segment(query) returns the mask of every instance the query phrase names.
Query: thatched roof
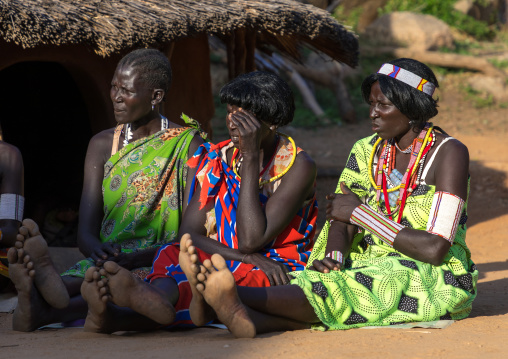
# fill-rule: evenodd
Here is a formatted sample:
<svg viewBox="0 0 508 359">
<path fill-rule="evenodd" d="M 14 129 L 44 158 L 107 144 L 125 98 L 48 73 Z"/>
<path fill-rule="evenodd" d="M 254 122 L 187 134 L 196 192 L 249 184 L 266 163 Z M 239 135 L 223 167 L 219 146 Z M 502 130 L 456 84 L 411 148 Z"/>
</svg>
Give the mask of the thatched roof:
<svg viewBox="0 0 508 359">
<path fill-rule="evenodd" d="M 0 36 L 6 41 L 15 43 L 25 48 L 30 48 L 45 44 L 61 45 L 66 44 L 83 44 L 90 47 L 98 54 L 104 57 L 133 47 L 144 46 L 152 46 L 204 32 L 215 35 L 224 35 L 238 28 L 256 29 L 259 37 L 292 57 L 297 56 L 296 48 L 298 43 L 304 43 L 327 54 L 333 58 L 353 66 L 357 64 L 358 43 L 355 35 L 347 30 L 325 11 L 312 6 L 289 0 L 93 0 L 0 0 Z"/>
</svg>

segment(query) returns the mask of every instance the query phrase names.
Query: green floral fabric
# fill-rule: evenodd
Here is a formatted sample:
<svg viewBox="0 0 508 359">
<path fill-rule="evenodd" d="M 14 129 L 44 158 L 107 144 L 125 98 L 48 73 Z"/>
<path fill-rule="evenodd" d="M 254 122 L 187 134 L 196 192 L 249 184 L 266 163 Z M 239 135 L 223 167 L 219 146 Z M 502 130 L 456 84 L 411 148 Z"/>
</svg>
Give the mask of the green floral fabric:
<svg viewBox="0 0 508 359">
<path fill-rule="evenodd" d="M 185 185 L 188 168 L 186 164 L 189 145 L 199 130 L 185 127 L 168 129 L 129 144 L 113 155 L 105 164 L 103 186 L 104 216 L 100 232 L 101 241 L 121 244 L 122 252 L 128 253 L 158 246 L 175 240 L 181 220 Z M 79 262 L 61 275 L 83 277 L 88 268 L 94 265 L 92 260 L 88 258 Z"/>
</svg>

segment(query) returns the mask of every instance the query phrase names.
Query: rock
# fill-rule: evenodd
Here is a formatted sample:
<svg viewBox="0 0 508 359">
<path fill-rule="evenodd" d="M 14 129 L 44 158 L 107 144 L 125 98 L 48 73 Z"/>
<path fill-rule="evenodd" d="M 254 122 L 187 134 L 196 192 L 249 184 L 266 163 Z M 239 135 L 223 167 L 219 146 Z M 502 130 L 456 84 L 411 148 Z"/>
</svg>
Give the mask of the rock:
<svg viewBox="0 0 508 359">
<path fill-rule="evenodd" d="M 467 82 L 470 87 L 474 90 L 480 92 L 486 93 L 492 95 L 496 102 L 501 102 L 508 101 L 508 89 L 505 83 L 505 78 L 498 77 L 494 77 L 482 75 L 476 75 L 470 77 Z"/>
<path fill-rule="evenodd" d="M 470 0 L 459 0 L 454 5 L 454 9 L 470 16 L 477 20 L 485 22 L 489 24 L 494 24 L 498 19 L 498 12 L 502 10 L 503 1 L 495 0 L 484 0 L 480 1 Z"/>
<path fill-rule="evenodd" d="M 443 47 L 450 48 L 454 48 L 453 36 L 450 27 L 442 21 L 430 15 L 420 14 L 408 12 L 393 12 L 395 13 L 386 14 L 379 18 L 366 28 L 364 37 L 375 45 L 398 46 L 403 46 L 420 51 L 436 50 Z"/>
</svg>

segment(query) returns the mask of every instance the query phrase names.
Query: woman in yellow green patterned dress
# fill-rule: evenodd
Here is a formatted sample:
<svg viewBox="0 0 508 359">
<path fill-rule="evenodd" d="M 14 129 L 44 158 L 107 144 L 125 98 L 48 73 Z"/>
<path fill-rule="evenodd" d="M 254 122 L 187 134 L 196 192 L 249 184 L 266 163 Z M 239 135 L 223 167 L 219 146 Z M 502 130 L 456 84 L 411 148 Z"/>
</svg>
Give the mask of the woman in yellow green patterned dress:
<svg viewBox="0 0 508 359">
<path fill-rule="evenodd" d="M 188 168 L 186 161 L 203 142 L 195 128 L 183 127 L 169 121 L 159 112 L 171 82 L 171 66 L 166 56 L 156 49 L 139 49 L 128 54 L 120 60 L 112 80 L 110 94 L 118 126 L 95 135 L 90 142 L 85 162 L 85 175 L 79 216 L 78 243 L 80 250 L 87 258 L 68 270 L 58 280 L 54 279 L 55 272 L 36 224 L 30 220 L 25 220 L 18 236 L 18 252 L 13 251 L 9 259 L 10 265 L 16 272 L 19 304 L 14 315 L 13 326 L 15 330 L 30 331 L 48 323 L 63 322 L 84 318 L 87 313 L 87 305 L 80 293 L 85 271 L 92 265 L 100 266 L 106 261 L 114 261 L 143 278 L 148 273 L 157 249 L 163 244 L 174 240 L 178 232 L 181 219 L 187 203 L 188 191 L 186 187 L 187 178 L 192 179 L 195 171 Z"/>
<path fill-rule="evenodd" d="M 428 121 L 437 114 L 437 101 L 431 98 L 438 83 L 432 71 L 422 63 L 411 59 L 399 59 L 382 65 L 378 72 L 367 77 L 362 84 L 363 97 L 369 105 L 374 135 L 358 141 L 353 148 L 335 194 L 328 196 L 327 221 L 315 245 L 306 271 L 292 273 L 295 277 L 287 287 L 251 288 L 236 287 L 222 257 L 216 255 L 201 264 L 192 255 L 196 250 L 189 238 L 182 242 L 182 251 L 188 253 L 187 277 L 218 317 L 238 337 L 250 337 L 264 332 L 310 328 L 329 330 L 464 318 L 469 315 L 476 293 L 477 271 L 465 242 L 469 180 L 469 157 L 467 147 Z"/>
</svg>

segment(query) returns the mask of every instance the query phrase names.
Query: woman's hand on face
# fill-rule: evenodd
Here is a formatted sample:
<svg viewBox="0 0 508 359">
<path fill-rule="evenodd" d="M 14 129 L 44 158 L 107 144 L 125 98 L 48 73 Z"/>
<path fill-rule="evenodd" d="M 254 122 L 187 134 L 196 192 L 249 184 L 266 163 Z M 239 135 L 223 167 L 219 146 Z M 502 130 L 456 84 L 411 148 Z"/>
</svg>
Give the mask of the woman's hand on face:
<svg viewBox="0 0 508 359">
<path fill-rule="evenodd" d="M 328 273 L 332 271 L 333 270 L 337 270 L 335 271 L 341 270 L 342 266 L 342 264 L 332 258 L 326 257 L 322 260 L 314 260 L 311 267 L 309 267 L 309 269 L 323 273 Z"/>
<path fill-rule="evenodd" d="M 287 267 L 284 264 L 266 257 L 258 253 L 255 253 L 246 255 L 244 259 L 245 263 L 254 265 L 264 272 L 268 278 L 271 286 L 282 285 L 289 284 L 292 278 L 288 275 L 289 271 Z"/>
<path fill-rule="evenodd" d="M 121 247 L 119 244 L 106 242 L 101 245 L 101 246 L 94 248 L 93 253 L 92 251 L 91 257 L 95 262 L 96 266 L 102 266 L 106 261 L 111 260 L 115 260 L 114 258 L 118 256 L 121 252 Z"/>
<path fill-rule="evenodd" d="M 344 182 L 340 182 L 340 186 L 343 194 L 338 194 L 336 193 L 327 195 L 326 197 L 329 201 L 327 205 L 326 214 L 326 218 L 329 220 L 337 220 L 344 223 L 350 223 L 350 219 L 351 215 L 355 208 L 362 204 L 358 197 L 352 192 L 349 189 Z"/>
<path fill-rule="evenodd" d="M 231 123 L 232 122 L 238 130 L 239 138 L 239 149 L 242 154 L 251 153 L 256 153 L 259 151 L 261 142 L 261 122 L 250 112 L 241 108 L 229 114 Z"/>
</svg>

